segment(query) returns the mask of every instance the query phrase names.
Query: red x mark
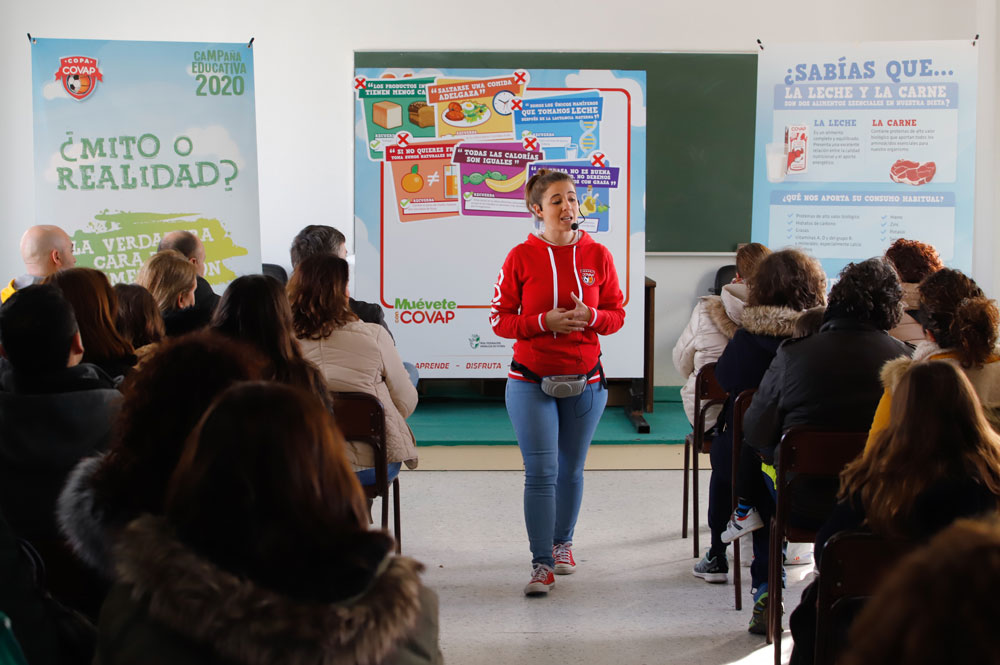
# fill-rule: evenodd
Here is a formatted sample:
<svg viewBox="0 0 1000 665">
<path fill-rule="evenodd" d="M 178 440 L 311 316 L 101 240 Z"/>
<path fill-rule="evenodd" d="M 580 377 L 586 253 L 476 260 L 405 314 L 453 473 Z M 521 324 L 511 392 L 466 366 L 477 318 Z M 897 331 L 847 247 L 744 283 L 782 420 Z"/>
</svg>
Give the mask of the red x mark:
<svg viewBox="0 0 1000 665">
<path fill-rule="evenodd" d="M 408 132 L 400 132 L 396 134 L 397 142 L 398 147 L 408 147 L 408 140 L 410 136 Z"/>
<path fill-rule="evenodd" d="M 522 110 L 522 100 L 518 98 L 514 98 L 511 102 L 511 110 Z"/>
<path fill-rule="evenodd" d="M 604 160 L 606 156 L 602 153 L 595 153 L 591 156 L 592 166 L 601 167 L 605 166 Z"/>
<path fill-rule="evenodd" d="M 355 83 L 354 90 L 362 89 L 366 89 L 366 77 L 358 77 L 354 79 Z"/>
<path fill-rule="evenodd" d="M 515 79 L 515 83 L 518 84 L 522 83 L 526 83 L 527 72 L 522 70 L 514 72 Z"/>
<path fill-rule="evenodd" d="M 523 147 L 527 150 L 539 150 L 539 144 L 537 139 L 531 136 L 529 136 L 524 138 L 523 143 Z"/>
</svg>

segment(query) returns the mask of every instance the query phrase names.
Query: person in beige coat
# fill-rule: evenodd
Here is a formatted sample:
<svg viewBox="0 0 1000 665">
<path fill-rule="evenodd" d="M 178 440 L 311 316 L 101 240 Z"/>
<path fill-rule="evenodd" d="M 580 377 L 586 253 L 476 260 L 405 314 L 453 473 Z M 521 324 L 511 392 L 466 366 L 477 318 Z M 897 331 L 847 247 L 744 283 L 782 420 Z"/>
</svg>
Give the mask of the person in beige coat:
<svg viewBox="0 0 1000 665">
<path fill-rule="evenodd" d="M 920 307 L 919 283 L 927 276 L 944 267 L 935 248 L 931 245 L 917 241 L 899 238 L 886 251 L 885 256 L 893 266 L 899 277 L 903 291 L 902 305 L 904 312 L 899 323 L 889 331 L 890 335 L 907 343 L 918 345 L 925 340 L 923 327 L 914 315 Z"/>
<path fill-rule="evenodd" d="M 696 374 L 705 364 L 717 361 L 728 343 L 740 327 L 743 309 L 748 298 L 748 285 L 758 264 L 771 252 L 767 247 L 759 243 L 751 243 L 741 247 L 736 254 L 737 275 L 733 283 L 724 286 L 719 296 L 703 296 L 695 307 L 688 324 L 673 348 L 673 363 L 678 372 L 688 378 L 681 389 L 681 397 L 689 422 L 694 424 L 694 403 Z M 709 410 L 705 421 L 706 431 L 714 426 L 721 409 L 720 405 Z"/>
<path fill-rule="evenodd" d="M 415 438 L 405 420 L 414 410 L 418 400 L 417 394 L 388 331 L 378 324 L 362 322 L 349 308 L 348 265 L 346 261 L 334 255 L 316 255 L 306 259 L 298 265 L 288 284 L 288 292 L 293 314 L 293 326 L 304 356 L 319 368 L 330 390 L 338 392 L 353 391 L 374 395 L 381 401 L 385 410 L 388 460 L 391 480 L 404 462 L 408 468 L 416 468 L 418 459 Z M 371 447 L 363 443 L 348 442 L 348 456 L 357 471 L 363 485 L 374 483 L 374 456 Z"/>
</svg>

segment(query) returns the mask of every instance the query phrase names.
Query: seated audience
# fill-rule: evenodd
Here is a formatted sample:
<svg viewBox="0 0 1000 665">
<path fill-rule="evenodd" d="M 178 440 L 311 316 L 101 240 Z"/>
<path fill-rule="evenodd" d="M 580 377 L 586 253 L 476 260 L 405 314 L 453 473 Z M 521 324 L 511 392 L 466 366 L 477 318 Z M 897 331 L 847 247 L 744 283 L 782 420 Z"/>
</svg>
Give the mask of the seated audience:
<svg viewBox="0 0 1000 665">
<path fill-rule="evenodd" d="M 170 482 L 164 517 L 144 515 L 127 526 L 118 544 L 118 579 L 102 611 L 95 665 L 201 663 L 258 664 L 269 663 L 366 663 L 388 665 L 444 662 L 438 644 L 437 597 L 420 582 L 421 564 L 392 554 L 392 539 L 385 533 L 368 530 L 363 496 L 345 456 L 343 443 L 328 412 L 313 394 L 276 383 L 247 383 L 230 388 L 214 403 L 189 440 Z"/>
<path fill-rule="evenodd" d="M 713 439 L 711 448 L 712 472 L 710 481 L 708 517 L 712 541 L 711 549 L 694 568 L 694 574 L 708 582 L 723 583 L 727 581 L 728 565 L 726 557 L 726 546 L 721 537 L 731 514 L 733 402 L 741 392 L 756 387 L 781 343 L 792 336 L 795 324 L 803 310 L 823 304 L 825 300 L 826 277 L 818 261 L 798 250 L 786 249 L 769 255 L 759 264 L 750 283 L 748 303 L 742 314 L 742 324 L 719 358 L 716 368 L 716 377 L 721 387 L 730 394 L 724 406 L 721 432 Z"/>
<path fill-rule="evenodd" d="M 58 500 L 58 523 L 77 555 L 90 566 L 110 579 L 113 571 L 111 544 L 124 525 L 142 513 L 162 514 L 167 482 L 179 458 L 186 439 L 213 400 L 235 382 L 260 379 L 263 362 L 250 347 L 207 331 L 164 342 L 161 349 L 149 358 L 142 370 L 132 374 L 123 386 L 124 398 L 109 452 L 84 459 L 74 468 Z"/>
<path fill-rule="evenodd" d="M 158 246 L 158 252 L 169 249 L 177 251 L 195 266 L 197 286 L 195 292 L 195 299 L 194 308 L 206 311 L 211 315 L 214 311 L 219 301 L 219 297 L 204 278 L 206 271 L 206 255 L 203 243 L 196 235 L 188 231 L 173 231 L 165 234 Z"/>
<path fill-rule="evenodd" d="M 332 255 L 346 260 L 348 254 L 345 236 L 338 230 L 332 227 L 324 225 L 309 225 L 302 229 L 294 238 L 290 250 L 291 263 L 294 271 L 302 261 L 310 257 L 318 255 Z M 351 311 L 364 323 L 376 323 L 386 328 L 391 333 L 385 320 L 383 308 L 378 304 L 355 300 L 349 297 L 348 301 Z"/>
<path fill-rule="evenodd" d="M 121 395 L 110 378 L 96 366 L 81 362 L 85 351 L 72 307 L 58 288 L 52 285 L 34 285 L 17 290 L 0 309 L 0 351 L 9 361 L 11 370 L 3 374 L 0 386 L 0 508 L 16 533 L 27 540 L 52 541 L 61 539 L 55 520 L 56 499 L 69 473 L 80 459 L 104 450 L 108 446 L 112 425 L 120 405 Z"/>
<path fill-rule="evenodd" d="M 57 226 L 49 225 L 37 225 L 29 228 L 22 236 L 20 243 L 20 253 L 26 270 L 25 274 L 15 278 L 0 291 L 0 302 L 4 302 L 17 290 L 33 284 L 39 284 L 46 277 L 60 270 L 74 267 L 76 260 L 73 254 L 72 241 L 65 231 Z"/>
<path fill-rule="evenodd" d="M 140 368 L 150 354 L 154 352 L 165 335 L 164 322 L 157 303 L 147 289 L 136 284 L 120 284 L 113 287 L 118 298 L 118 314 L 116 320 L 116 327 L 123 337 L 133 345 L 137 358 L 136 369 Z"/>
<path fill-rule="evenodd" d="M 927 538 L 957 519 L 996 511 L 1000 504 L 1000 436 L 991 429 L 968 379 L 952 364 L 933 361 L 913 364 L 901 374 L 893 399 L 891 423 L 877 434 L 871 445 L 842 472 L 838 504 L 817 537 L 815 553 L 818 560 L 828 539 L 840 531 L 866 529 L 882 536 L 917 540 Z M 792 665 L 813 662 L 818 582 L 813 582 L 804 592 L 802 602 L 790 618 L 794 642 Z"/>
<path fill-rule="evenodd" d="M 996 628 L 996 590 L 1000 584 L 1000 523 L 994 518 L 981 521 L 962 520 L 935 536 L 928 545 L 906 557 L 881 585 L 854 623 L 850 636 L 850 647 L 839 663 L 843 665 L 879 665 L 894 664 L 919 665 L 986 665 L 1000 663 L 1000 633 Z"/>
<path fill-rule="evenodd" d="M 136 275 L 136 283 L 145 288 L 152 294 L 158 305 L 162 314 L 167 337 L 175 337 L 204 328 L 209 324 L 212 314 L 210 310 L 194 308 L 197 272 L 195 266 L 186 260 L 180 253 L 173 250 L 165 250 L 150 257 Z"/>
<path fill-rule="evenodd" d="M 889 334 L 905 342 L 916 345 L 925 340 L 923 329 L 918 319 L 920 300 L 918 284 L 927 276 L 944 267 L 935 248 L 922 242 L 899 238 L 886 251 L 885 256 L 893 266 L 899 277 L 903 291 L 902 303 L 904 310 L 900 321 L 896 326 L 889 330 Z"/>
<path fill-rule="evenodd" d="M 912 353 L 912 348 L 885 332 L 899 321 L 902 290 L 893 268 L 882 258 L 847 264 L 830 292 L 823 324 L 817 334 L 785 342 L 778 350 L 762 379 L 744 420 L 746 456 L 742 459 L 739 480 L 740 505 L 728 531 L 732 538 L 753 531 L 754 557 L 751 573 L 755 601 L 751 632 L 766 633 L 768 551 L 770 519 L 774 509 L 773 499 L 775 470 L 781 433 L 791 426 L 802 425 L 845 431 L 866 431 L 880 396 L 879 371 L 886 361 Z M 837 487 L 817 480 L 801 484 L 792 501 L 792 520 L 805 529 L 823 524 L 832 510 Z M 750 452 L 755 452 L 764 463 L 757 472 Z"/>
<path fill-rule="evenodd" d="M 396 475 L 404 461 L 410 469 L 417 466 L 417 452 L 414 436 L 405 420 L 417 406 L 417 393 L 409 378 L 390 336 L 382 326 L 360 321 L 348 306 L 348 265 L 344 260 L 332 255 L 317 255 L 303 261 L 296 269 L 289 282 L 288 291 L 292 309 L 294 330 L 306 359 L 314 363 L 322 373 L 330 390 L 363 392 L 376 396 L 382 403 L 385 411 L 387 447 L 390 482 Z M 348 456 L 356 469 L 363 470 L 359 475 L 363 485 L 372 485 L 375 481 L 373 450 L 368 444 L 348 442 Z"/>
<path fill-rule="evenodd" d="M 73 307 L 84 347 L 83 362 L 96 365 L 118 382 L 131 371 L 137 361 L 132 344 L 121 335 L 116 326 L 118 311 L 117 296 L 104 273 L 94 269 L 80 267 L 56 272 L 45 279 L 45 283 L 53 284 L 59 288 Z"/>
<path fill-rule="evenodd" d="M 678 372 L 688 378 L 681 390 L 681 396 L 689 423 L 694 424 L 694 404 L 696 375 L 703 365 L 716 361 L 741 324 L 742 313 L 748 296 L 747 290 L 758 264 L 771 252 L 767 247 L 758 243 L 750 243 L 739 248 L 736 255 L 737 275 L 733 282 L 722 287 L 720 296 L 703 296 L 695 307 L 688 324 L 673 348 L 673 363 Z M 705 422 L 706 430 L 714 426 L 722 407 L 714 407 L 708 411 Z"/>
<path fill-rule="evenodd" d="M 994 427 L 1000 427 L 1000 358 L 996 348 L 1000 315 L 995 301 L 987 299 L 973 280 L 957 270 L 943 268 L 925 278 L 918 287 L 921 302 L 919 316 L 926 338 L 914 351 L 912 359 L 902 358 L 885 365 L 881 376 L 885 389 L 872 423 L 869 444 L 876 433 L 885 427 L 890 417 L 892 393 L 901 375 L 911 364 L 931 360 L 942 360 L 959 366 L 971 382 Z"/>
<path fill-rule="evenodd" d="M 325 379 L 314 364 L 304 359 L 299 343 L 294 334 L 291 311 L 283 285 L 273 278 L 262 275 L 247 275 L 238 278 L 229 284 L 214 314 L 212 329 L 228 337 L 241 340 L 254 346 L 270 364 L 263 374 L 267 379 L 299 387 L 317 395 L 332 412 L 332 403 Z"/>
</svg>

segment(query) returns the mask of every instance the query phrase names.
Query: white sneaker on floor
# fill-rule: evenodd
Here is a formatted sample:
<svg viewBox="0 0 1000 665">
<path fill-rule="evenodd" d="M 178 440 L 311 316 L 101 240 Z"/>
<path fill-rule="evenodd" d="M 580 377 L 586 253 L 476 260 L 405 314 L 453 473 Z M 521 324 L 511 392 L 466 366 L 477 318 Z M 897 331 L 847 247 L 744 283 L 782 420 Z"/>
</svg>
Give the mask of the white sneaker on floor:
<svg viewBox="0 0 1000 665">
<path fill-rule="evenodd" d="M 813 565 L 814 559 L 813 544 L 809 543 L 788 543 L 785 552 L 784 564 L 789 566 L 800 565 Z"/>
<path fill-rule="evenodd" d="M 746 515 L 741 517 L 734 515 L 729 521 L 725 530 L 721 535 L 722 542 L 729 543 L 738 538 L 762 527 L 764 522 L 756 508 L 750 508 Z"/>
<path fill-rule="evenodd" d="M 572 542 L 553 545 L 554 573 L 558 575 L 566 575 L 574 573 L 576 568 L 576 564 L 572 552 Z"/>
<path fill-rule="evenodd" d="M 537 596 L 546 595 L 555 583 L 553 570 L 544 564 L 537 563 L 533 565 L 533 570 L 531 579 L 524 589 L 525 596 Z"/>
</svg>

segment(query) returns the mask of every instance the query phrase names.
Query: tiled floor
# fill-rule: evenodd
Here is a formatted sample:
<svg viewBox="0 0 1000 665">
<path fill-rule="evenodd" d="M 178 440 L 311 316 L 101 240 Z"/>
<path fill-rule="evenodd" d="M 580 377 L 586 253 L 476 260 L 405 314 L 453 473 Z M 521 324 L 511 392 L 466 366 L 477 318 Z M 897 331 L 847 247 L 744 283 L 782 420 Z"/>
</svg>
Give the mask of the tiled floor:
<svg viewBox="0 0 1000 665">
<path fill-rule="evenodd" d="M 574 576 L 558 577 L 556 586 L 547 598 L 526 598 L 521 593 L 531 571 L 521 505 L 522 473 L 514 471 L 448 472 L 415 471 L 402 474 L 403 552 L 426 563 L 425 582 L 440 594 L 441 645 L 448 663 L 466 665 L 510 663 L 722 665 L 774 662 L 772 648 L 746 630 L 750 615 L 749 570 L 744 568 L 745 591 L 743 612 L 733 610 L 733 586 L 708 584 L 692 576 L 692 541 L 680 539 L 681 471 L 588 471 L 583 505 L 573 548 L 580 568 Z M 788 567 L 789 588 L 786 592 L 786 613 L 795 607 L 811 567 Z M 783 643 L 786 661 L 791 645 L 787 631 Z M 708 471 L 700 486 L 707 491 Z"/>
</svg>

